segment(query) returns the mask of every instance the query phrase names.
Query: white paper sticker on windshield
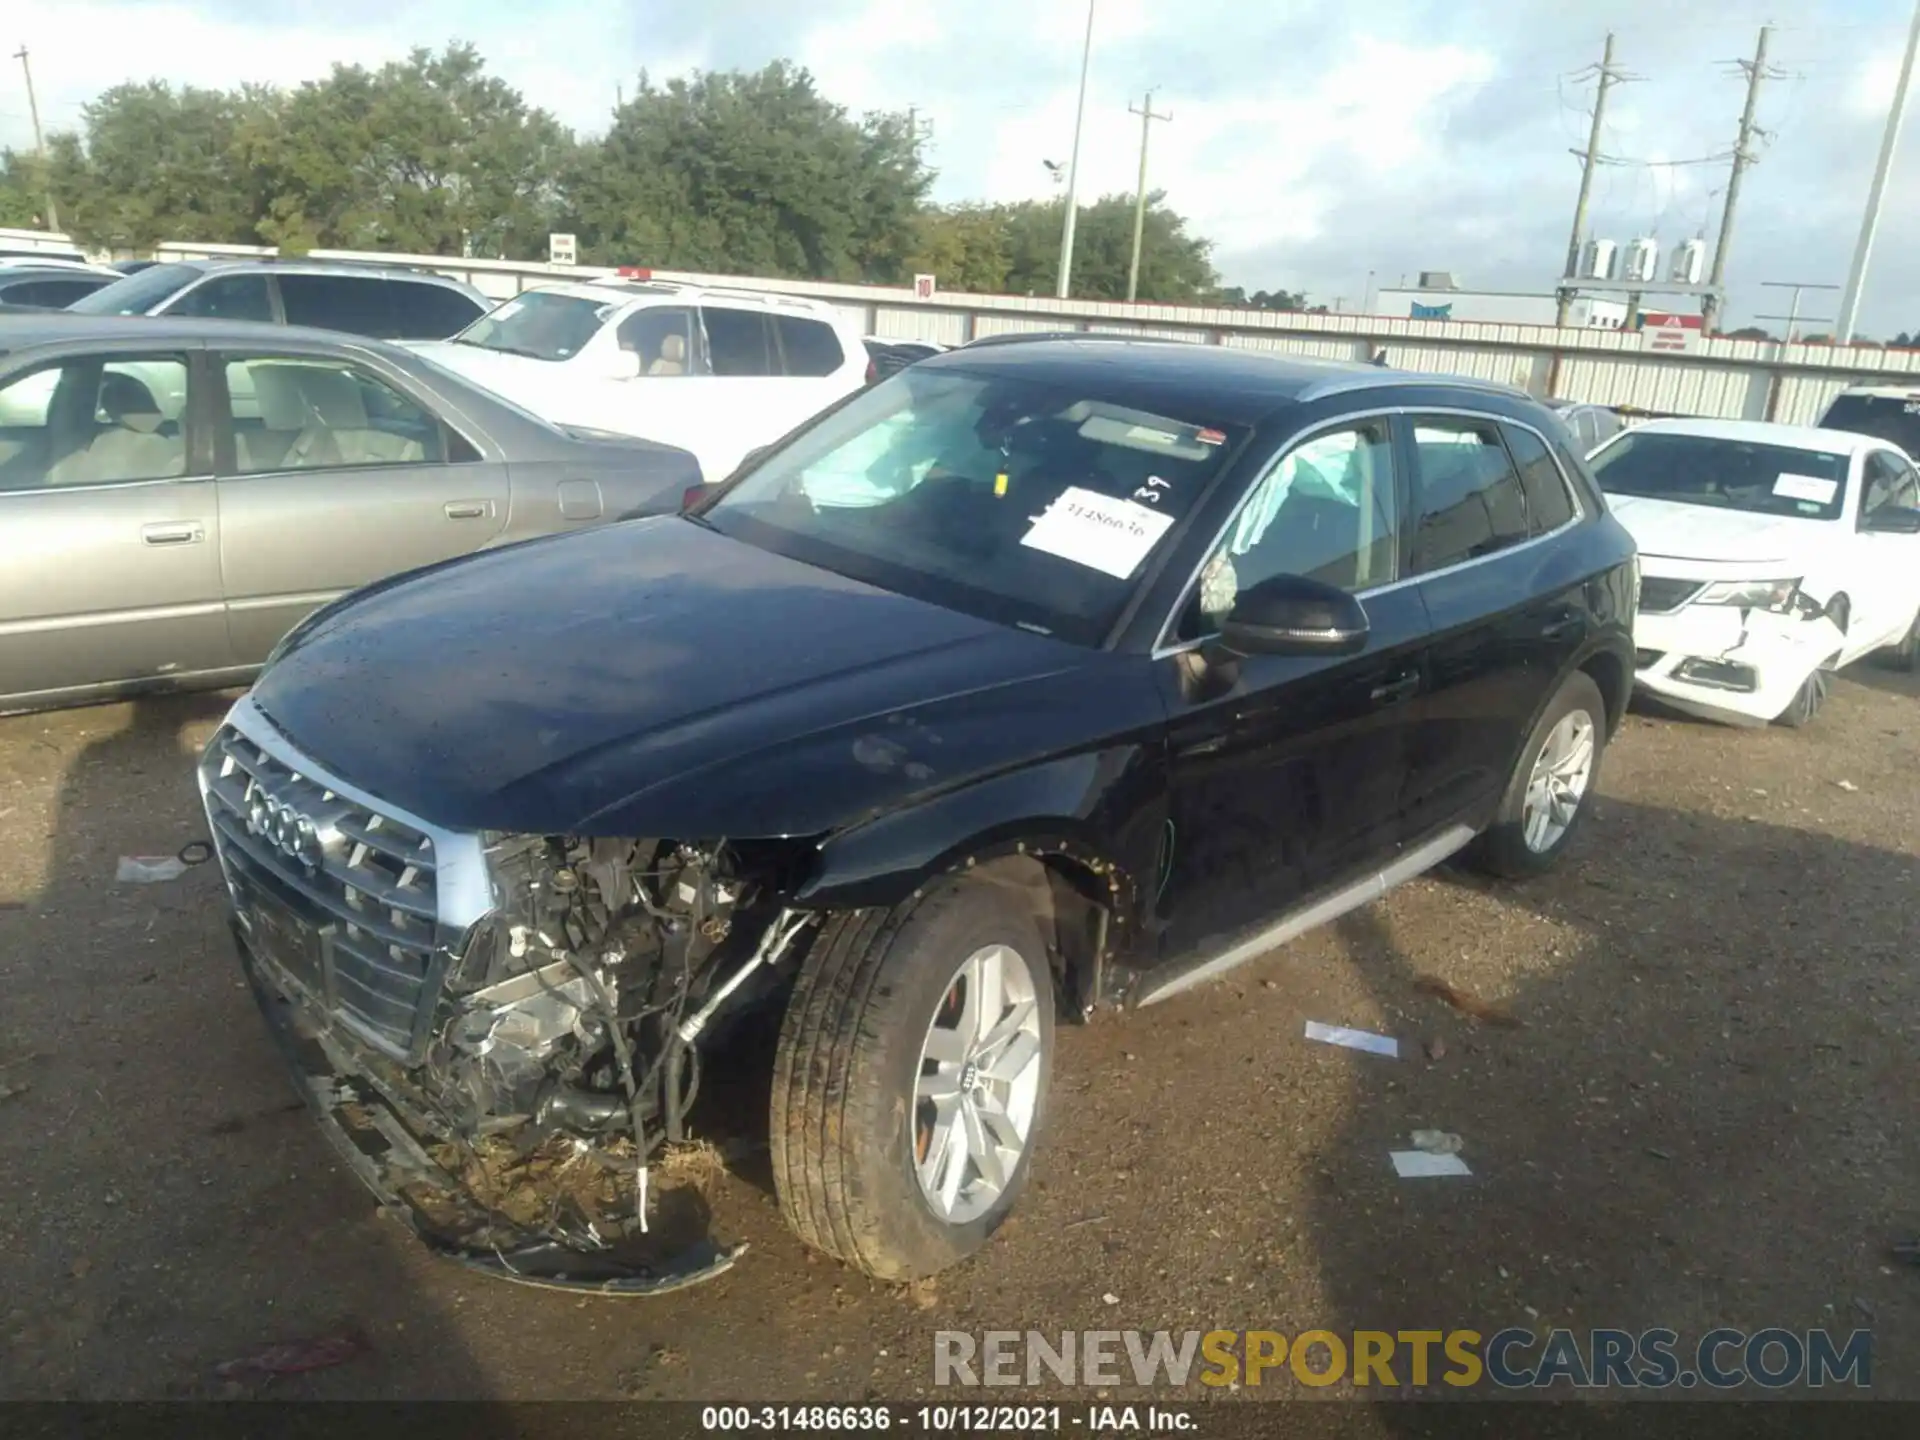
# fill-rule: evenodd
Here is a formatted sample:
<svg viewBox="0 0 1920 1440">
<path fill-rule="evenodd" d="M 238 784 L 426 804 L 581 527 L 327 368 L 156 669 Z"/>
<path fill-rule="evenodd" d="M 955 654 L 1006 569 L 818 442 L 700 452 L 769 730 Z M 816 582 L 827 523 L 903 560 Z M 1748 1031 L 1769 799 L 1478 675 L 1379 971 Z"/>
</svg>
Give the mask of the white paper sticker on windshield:
<svg viewBox="0 0 1920 1440">
<path fill-rule="evenodd" d="M 1839 486 L 1837 481 L 1820 477 L 1788 472 L 1778 474 L 1773 486 L 1773 492 L 1776 496 L 1824 505 L 1832 502 Z"/>
<path fill-rule="evenodd" d="M 1080 487 L 1072 487 L 1063 492 L 1023 537 L 1022 544 L 1126 580 L 1173 522 L 1173 517 L 1131 500 L 1115 498 Z"/>
</svg>

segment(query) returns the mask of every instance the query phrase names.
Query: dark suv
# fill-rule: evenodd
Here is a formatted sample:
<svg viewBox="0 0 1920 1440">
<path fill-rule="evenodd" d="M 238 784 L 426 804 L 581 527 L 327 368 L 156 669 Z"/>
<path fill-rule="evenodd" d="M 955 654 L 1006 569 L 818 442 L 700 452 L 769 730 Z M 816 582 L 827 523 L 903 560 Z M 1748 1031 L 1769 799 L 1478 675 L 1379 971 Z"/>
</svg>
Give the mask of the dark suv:
<svg viewBox="0 0 1920 1440">
<path fill-rule="evenodd" d="M 106 315 L 170 315 L 301 325 L 387 340 L 437 340 L 454 335 L 490 309 L 493 303 L 474 288 L 445 276 L 401 266 L 357 265 L 320 261 L 263 259 L 170 262 L 146 266 L 67 306 L 73 312 Z"/>
<path fill-rule="evenodd" d="M 200 776 L 247 974 L 333 1135 L 362 1178 L 441 1249 L 514 1278 L 635 1292 L 723 1269 L 734 1252 L 712 1246 L 664 1259 L 666 1194 L 695 1092 L 733 1020 L 772 1008 L 781 1018 L 772 1078 L 772 1165 L 785 1215 L 805 1241 L 877 1276 L 924 1276 L 979 1248 L 1016 1202 L 1047 1107 L 1056 1017 L 1162 1001 L 1459 854 L 1503 876 L 1540 872 L 1568 847 L 1629 694 L 1638 562 L 1557 419 L 1518 392 L 1451 379 L 1186 344 L 1091 338 L 976 347 L 926 359 L 830 410 L 678 514 L 517 546 L 378 584 L 321 612 L 291 635 L 206 750 Z"/>
</svg>

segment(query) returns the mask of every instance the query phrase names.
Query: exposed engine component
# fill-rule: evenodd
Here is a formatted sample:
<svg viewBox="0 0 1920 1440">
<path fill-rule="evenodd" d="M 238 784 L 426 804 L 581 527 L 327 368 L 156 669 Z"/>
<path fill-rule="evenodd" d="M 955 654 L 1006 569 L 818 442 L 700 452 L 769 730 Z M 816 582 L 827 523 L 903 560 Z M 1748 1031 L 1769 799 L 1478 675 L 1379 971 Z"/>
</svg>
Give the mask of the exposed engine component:
<svg viewBox="0 0 1920 1440">
<path fill-rule="evenodd" d="M 441 1141 L 432 1145 L 408 1190 L 445 1242 L 472 1252 L 524 1252 L 529 1229 L 540 1244 L 604 1256 L 624 1238 L 648 1230 L 648 1210 L 664 1203 L 659 1180 L 673 1178 L 675 1163 L 649 1181 L 668 1144 L 681 1141 L 699 1079 L 697 1043 L 711 1023 L 774 984 L 773 969 L 812 918 L 780 907 L 776 873 L 747 866 L 729 848 L 658 841 L 501 837 L 487 847 L 496 910 L 449 970 L 423 1068 L 366 1073 L 391 1098 L 411 1094 Z M 436 1204 L 451 1188 L 464 1192 L 466 1204 Z"/>
</svg>

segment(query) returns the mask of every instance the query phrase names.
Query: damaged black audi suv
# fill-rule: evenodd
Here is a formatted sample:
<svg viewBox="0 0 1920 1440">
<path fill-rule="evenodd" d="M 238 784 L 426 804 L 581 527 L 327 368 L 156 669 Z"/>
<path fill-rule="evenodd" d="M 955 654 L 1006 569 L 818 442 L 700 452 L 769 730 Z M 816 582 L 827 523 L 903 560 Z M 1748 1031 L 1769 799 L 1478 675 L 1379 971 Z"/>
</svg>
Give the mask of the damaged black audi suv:
<svg viewBox="0 0 1920 1440">
<path fill-rule="evenodd" d="M 1543 871 L 1575 837 L 1631 688 L 1638 560 L 1559 421 L 1519 391 L 1474 381 L 1184 343 L 1092 335 L 976 345 L 927 359 L 833 407 L 676 512 L 491 551 L 380 582 L 321 610 L 289 635 L 210 743 L 198 770 L 245 972 L 329 1137 L 386 1207 L 442 1252 L 511 1279 L 618 1293 L 656 1292 L 719 1272 L 739 1251 L 707 1235 L 671 1248 L 674 1182 L 692 1167 L 699 1090 L 766 1056 L 772 1175 L 785 1216 L 804 1241 L 877 1277 L 927 1276 L 980 1249 L 1020 1196 L 1046 1115 L 1057 1022 L 1165 1000 L 1456 856 L 1508 877 Z M 757 1052 L 740 1021 L 766 1020 Z"/>
</svg>

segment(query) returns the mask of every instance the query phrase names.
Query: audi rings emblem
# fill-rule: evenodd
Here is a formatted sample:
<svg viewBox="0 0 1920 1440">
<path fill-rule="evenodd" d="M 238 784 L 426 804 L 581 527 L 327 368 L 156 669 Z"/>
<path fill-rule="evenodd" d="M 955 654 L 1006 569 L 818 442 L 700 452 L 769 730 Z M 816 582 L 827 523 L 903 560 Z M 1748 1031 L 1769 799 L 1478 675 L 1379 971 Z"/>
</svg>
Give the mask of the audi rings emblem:
<svg viewBox="0 0 1920 1440">
<path fill-rule="evenodd" d="M 249 788 L 246 803 L 246 823 L 249 830 L 311 874 L 318 871 L 324 858 L 323 845 L 317 828 L 311 819 L 255 784 Z"/>
</svg>

